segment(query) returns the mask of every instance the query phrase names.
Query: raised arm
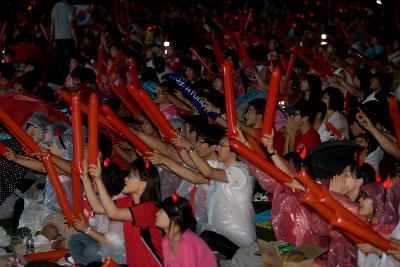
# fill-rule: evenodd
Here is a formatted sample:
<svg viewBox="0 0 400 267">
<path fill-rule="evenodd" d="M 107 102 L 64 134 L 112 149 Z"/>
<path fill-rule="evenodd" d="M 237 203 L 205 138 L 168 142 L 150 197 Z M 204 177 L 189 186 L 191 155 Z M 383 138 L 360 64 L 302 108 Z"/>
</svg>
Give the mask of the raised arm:
<svg viewBox="0 0 400 267">
<path fill-rule="evenodd" d="M 33 171 L 44 173 L 48 173 L 43 163 L 39 160 L 38 159 L 20 155 L 15 155 L 13 151 L 12 150 L 8 148 L 8 152 L 5 153 L 4 156 L 6 159 L 22 166 Z M 65 172 L 56 166 L 55 167 L 56 170 L 59 175 L 67 175 L 69 174 Z"/>
<path fill-rule="evenodd" d="M 89 203 L 93 211 L 98 214 L 102 214 L 106 213 L 106 212 L 100 200 L 94 190 L 90 179 L 88 173 L 88 168 L 86 160 L 82 163 L 83 167 L 83 174 L 81 175 L 81 179 L 83 184 L 85 193 Z M 93 173 L 98 172 L 98 168 L 92 170 Z"/>
<path fill-rule="evenodd" d="M 199 173 L 192 170 L 183 166 L 168 158 L 159 153 L 155 153 L 149 158 L 153 163 L 157 164 L 161 164 L 167 167 L 173 172 L 175 173 L 183 179 L 188 181 L 194 184 L 208 184 L 209 180 Z"/>
<path fill-rule="evenodd" d="M 265 134 L 261 139 L 261 143 L 266 147 L 272 161 L 277 168 L 289 175 L 293 175 L 290 170 L 286 164 L 285 160 L 283 159 L 277 154 L 273 144 L 274 131 L 273 129 L 271 135 L 269 135 Z"/>
<path fill-rule="evenodd" d="M 145 143 L 153 149 L 174 160 L 180 160 L 180 158 L 179 154 L 175 148 L 171 145 L 164 142 L 160 139 L 151 135 L 141 132 L 142 131 L 133 130 L 144 143 Z"/>
<path fill-rule="evenodd" d="M 228 182 L 228 179 L 225 170 L 221 169 L 212 168 L 202 157 L 200 157 L 195 149 L 191 149 L 191 145 L 189 141 L 185 138 L 182 136 L 177 136 L 176 138 L 172 139 L 172 143 L 173 142 L 175 146 L 183 148 L 187 150 L 189 155 L 196 167 L 204 177 L 222 182 Z"/>
<path fill-rule="evenodd" d="M 101 169 L 100 164 L 96 165 L 91 164 L 89 167 L 89 173 L 95 182 L 97 186 L 101 202 L 102 203 L 106 213 L 109 218 L 115 220 L 120 220 L 131 221 L 132 219 L 131 213 L 128 208 L 119 208 L 114 202 L 109 195 L 102 180 L 101 173 Z"/>
<path fill-rule="evenodd" d="M 398 160 L 400 160 L 400 148 L 394 138 L 393 139 L 381 131 L 375 126 L 361 109 L 359 109 L 359 111 L 356 116 L 357 121 L 359 122 L 361 126 L 367 130 L 377 141 L 384 151 L 394 157 Z"/>
<path fill-rule="evenodd" d="M 131 163 L 136 159 L 137 159 L 137 156 L 133 149 L 128 143 L 123 141 L 114 145 L 114 147 L 116 151 L 126 162 Z M 128 151 L 125 150 L 127 149 Z"/>
</svg>

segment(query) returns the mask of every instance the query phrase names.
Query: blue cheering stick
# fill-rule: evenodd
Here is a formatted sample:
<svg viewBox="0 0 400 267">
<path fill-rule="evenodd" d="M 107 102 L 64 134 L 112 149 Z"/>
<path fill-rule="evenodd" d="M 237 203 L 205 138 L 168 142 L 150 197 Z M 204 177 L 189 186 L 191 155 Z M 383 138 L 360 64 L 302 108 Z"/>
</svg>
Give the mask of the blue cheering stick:
<svg viewBox="0 0 400 267">
<path fill-rule="evenodd" d="M 203 118 L 208 118 L 209 115 L 211 119 L 215 120 L 218 117 L 217 113 L 213 112 L 208 113 L 206 107 L 207 107 L 207 103 L 193 90 L 189 87 L 182 77 L 177 73 L 173 73 L 170 75 L 170 79 L 174 82 L 177 87 L 182 93 L 192 104 Z"/>
</svg>

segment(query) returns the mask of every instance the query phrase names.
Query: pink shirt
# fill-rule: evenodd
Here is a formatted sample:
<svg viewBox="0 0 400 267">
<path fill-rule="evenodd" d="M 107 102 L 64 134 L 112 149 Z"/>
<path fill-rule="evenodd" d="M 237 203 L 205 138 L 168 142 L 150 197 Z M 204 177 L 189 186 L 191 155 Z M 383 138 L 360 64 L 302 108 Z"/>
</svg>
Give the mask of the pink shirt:
<svg viewBox="0 0 400 267">
<path fill-rule="evenodd" d="M 165 116 L 168 120 L 173 117 L 179 117 L 179 108 L 178 108 L 174 105 L 173 104 L 169 104 L 169 105 L 161 107 L 160 106 L 160 110 Z"/>
<path fill-rule="evenodd" d="M 176 250 L 176 254 L 175 259 L 170 251 L 168 238 L 169 237 L 165 236 L 162 241 L 162 248 L 164 259 L 164 267 L 184 267 L 188 266 L 195 267 L 201 267 L 205 266 L 210 267 L 217 267 L 216 259 L 212 251 L 207 245 L 203 239 L 202 239 L 190 230 L 186 230 L 182 235 L 177 246 Z"/>
</svg>

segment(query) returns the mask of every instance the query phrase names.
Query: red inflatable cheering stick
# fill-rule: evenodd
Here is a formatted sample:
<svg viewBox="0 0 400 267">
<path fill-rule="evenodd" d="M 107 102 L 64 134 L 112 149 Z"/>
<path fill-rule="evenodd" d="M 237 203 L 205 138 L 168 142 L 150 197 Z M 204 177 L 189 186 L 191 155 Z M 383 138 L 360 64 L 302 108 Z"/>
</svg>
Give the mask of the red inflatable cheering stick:
<svg viewBox="0 0 400 267">
<path fill-rule="evenodd" d="M 89 98 L 88 124 L 88 164 L 92 164 L 97 165 L 98 159 L 98 114 L 99 109 L 98 106 L 98 98 L 96 94 L 97 93 L 92 93 Z"/>
<path fill-rule="evenodd" d="M 98 85 L 102 84 L 102 78 L 103 62 L 103 58 L 104 52 L 102 47 L 99 47 L 98 50 L 97 67 L 97 73 L 96 80 Z"/>
<path fill-rule="evenodd" d="M 291 183 L 293 180 L 293 178 L 280 170 L 273 165 L 273 164 L 261 157 L 257 155 L 254 151 L 250 149 L 239 141 L 234 139 L 233 138 L 230 142 L 231 147 L 242 156 L 247 160 L 266 173 L 282 184 Z"/>
<path fill-rule="evenodd" d="M 237 122 L 235 104 L 234 90 L 233 77 L 233 68 L 232 64 L 230 60 L 225 60 L 223 64 L 224 86 L 224 90 L 226 106 L 226 112 L 228 128 L 228 136 L 231 138 L 235 138 L 239 136 L 239 133 L 237 129 Z"/>
<path fill-rule="evenodd" d="M 101 107 L 101 110 L 106 117 L 110 124 L 114 126 L 118 130 L 119 134 L 127 140 L 133 145 L 134 145 L 138 152 L 144 157 L 145 157 L 153 152 L 152 151 L 150 147 L 146 144 L 132 131 L 119 119 L 118 115 L 115 114 L 109 106 L 103 104 Z"/>
<path fill-rule="evenodd" d="M 272 132 L 273 125 L 275 112 L 277 103 L 281 75 L 281 71 L 279 67 L 275 67 L 273 70 L 271 79 L 268 90 L 268 94 L 266 106 L 264 113 L 264 119 L 262 131 L 262 137 L 266 134 L 270 135 Z"/>
<path fill-rule="evenodd" d="M 159 109 L 156 104 L 152 100 L 151 98 L 140 86 L 128 84 L 127 87 L 128 91 L 138 103 L 141 103 L 143 110 L 152 122 L 169 142 L 171 139 L 176 137 L 176 131 L 168 120 L 165 116 Z"/>
</svg>

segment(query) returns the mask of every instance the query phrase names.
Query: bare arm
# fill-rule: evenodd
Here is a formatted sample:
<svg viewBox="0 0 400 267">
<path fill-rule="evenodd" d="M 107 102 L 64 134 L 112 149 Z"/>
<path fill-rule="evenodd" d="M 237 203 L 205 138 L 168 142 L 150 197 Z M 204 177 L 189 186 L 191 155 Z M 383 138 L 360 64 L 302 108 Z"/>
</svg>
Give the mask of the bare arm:
<svg viewBox="0 0 400 267">
<path fill-rule="evenodd" d="M 43 173 L 47 173 L 47 171 L 44 165 L 40 160 L 33 158 L 20 155 L 16 155 L 11 151 L 13 150 L 8 149 L 8 152 L 5 153 L 4 156 L 7 160 L 11 161 L 20 165 L 26 168 L 34 171 Z M 62 170 L 56 166 L 54 166 L 56 170 L 59 175 L 68 175 L 68 173 L 66 173 Z"/>
<path fill-rule="evenodd" d="M 207 179 L 199 173 L 189 169 L 162 155 L 158 153 L 154 153 L 149 159 L 153 161 L 155 163 L 164 165 L 183 179 L 188 181 L 194 184 L 208 184 L 209 180 Z"/>
<path fill-rule="evenodd" d="M 366 115 L 361 109 L 359 109 L 359 113 L 357 113 L 356 118 L 360 125 L 373 135 L 374 137 L 382 148 L 385 151 L 389 154 L 394 157 L 398 160 L 400 160 L 400 151 L 399 144 L 393 139 L 379 130 L 370 120 Z"/>
<path fill-rule="evenodd" d="M 135 131 L 134 129 L 134 131 L 139 137 L 145 143 L 153 149 L 174 160 L 180 161 L 180 157 L 178 152 L 177 151 L 173 146 L 166 143 L 162 141 L 158 138 L 144 133 L 140 131 Z"/>
<path fill-rule="evenodd" d="M 350 94 L 354 95 L 357 99 L 362 99 L 363 95 L 362 91 L 348 83 L 347 81 L 335 75 L 328 78 L 333 84 L 334 86 L 343 88 L 343 89 L 347 90 Z"/>
<path fill-rule="evenodd" d="M 130 145 L 125 142 L 121 142 L 114 145 L 114 147 L 116 151 L 123 159 L 129 163 L 133 162 L 136 158 L 137 160 L 137 156 L 133 149 Z M 128 152 L 123 149 L 124 148 L 128 148 Z"/>
<path fill-rule="evenodd" d="M 93 211 L 98 214 L 103 214 L 106 212 L 100 200 L 95 192 L 94 192 L 91 180 L 90 179 L 88 173 L 88 168 L 87 163 L 85 160 L 82 165 L 83 165 L 83 173 L 81 177 L 81 178 L 84 188 L 85 193 L 89 203 Z"/>
<path fill-rule="evenodd" d="M 60 157 L 53 154 L 50 154 L 53 162 L 56 168 L 57 168 L 61 171 L 65 173 L 62 174 L 70 176 L 71 174 L 71 161 L 66 160 Z"/>
<path fill-rule="evenodd" d="M 109 195 L 102 180 L 101 174 L 101 170 L 100 165 L 89 165 L 89 173 L 93 178 L 96 183 L 98 189 L 101 202 L 102 203 L 107 215 L 110 219 L 117 220 L 124 220 L 131 221 L 132 217 L 130 212 L 128 208 L 120 208 L 116 206 L 116 205 Z M 99 172 L 100 169 L 100 174 Z"/>
<path fill-rule="evenodd" d="M 265 146 L 266 146 L 268 153 L 273 154 L 271 157 L 271 159 L 276 167 L 282 171 L 289 175 L 293 175 L 287 165 L 284 159 L 282 158 L 277 154 L 275 149 L 273 145 L 273 141 L 274 131 L 272 131 L 271 135 L 269 135 L 265 134 L 261 139 L 262 144 Z"/>
<path fill-rule="evenodd" d="M 289 118 L 286 126 L 287 134 L 285 138 L 284 153 L 285 154 L 289 152 L 291 152 L 295 150 L 295 139 L 297 130 L 298 130 L 294 124 L 293 119 L 291 118 Z"/>
<path fill-rule="evenodd" d="M 374 127 L 368 131 L 375 137 L 382 149 L 392 156 L 396 158 L 398 160 L 400 160 L 400 151 L 399 144 L 390 137 L 382 132 L 381 132 L 378 128 Z"/>
<path fill-rule="evenodd" d="M 199 156 L 196 150 L 194 150 L 189 153 L 190 157 L 195 165 L 196 167 L 204 177 L 222 182 L 228 182 L 228 179 L 225 170 L 221 169 L 212 168 L 203 158 Z M 175 146 L 180 147 L 181 147 L 187 150 L 189 149 L 191 145 L 189 141 L 183 137 L 182 136 L 178 136 L 172 140 Z"/>
<path fill-rule="evenodd" d="M 101 244 L 106 245 L 112 245 L 112 243 L 111 241 L 107 239 L 105 235 L 99 232 L 95 229 L 86 224 L 86 223 L 84 220 L 82 215 L 80 215 L 80 220 L 75 220 L 74 223 L 74 228 L 86 234 L 97 241 Z"/>
<path fill-rule="evenodd" d="M 191 111 L 193 111 L 192 110 L 191 106 L 189 106 L 184 102 L 178 98 L 172 95 L 167 92 L 165 92 L 166 95 L 168 99 L 171 103 L 177 107 L 182 110 Z"/>
</svg>

